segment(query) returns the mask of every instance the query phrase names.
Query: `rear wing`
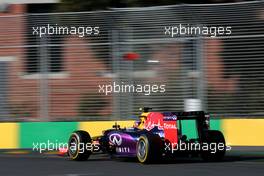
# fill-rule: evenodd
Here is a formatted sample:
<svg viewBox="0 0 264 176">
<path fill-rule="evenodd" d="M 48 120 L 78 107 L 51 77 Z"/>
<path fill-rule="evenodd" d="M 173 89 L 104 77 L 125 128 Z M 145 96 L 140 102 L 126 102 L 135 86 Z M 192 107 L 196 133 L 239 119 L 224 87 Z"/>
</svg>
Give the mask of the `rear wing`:
<svg viewBox="0 0 264 176">
<path fill-rule="evenodd" d="M 191 111 L 189 112 L 172 112 L 173 115 L 176 115 L 178 120 L 196 119 L 208 119 L 209 115 L 210 114 L 208 114 L 203 111 Z"/>
</svg>

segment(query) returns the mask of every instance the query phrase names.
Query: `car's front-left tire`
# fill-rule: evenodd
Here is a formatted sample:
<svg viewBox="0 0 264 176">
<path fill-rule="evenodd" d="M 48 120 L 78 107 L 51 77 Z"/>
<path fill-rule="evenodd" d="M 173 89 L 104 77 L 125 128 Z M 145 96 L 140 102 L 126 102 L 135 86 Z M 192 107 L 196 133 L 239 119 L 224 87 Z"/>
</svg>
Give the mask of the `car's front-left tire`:
<svg viewBox="0 0 264 176">
<path fill-rule="evenodd" d="M 88 159 L 92 152 L 92 150 L 85 146 L 92 145 L 92 140 L 89 133 L 85 131 L 83 131 L 79 130 L 81 131 L 76 131 L 72 133 L 69 139 L 68 146 L 68 154 L 71 160 L 80 161 L 84 161 Z"/>
</svg>

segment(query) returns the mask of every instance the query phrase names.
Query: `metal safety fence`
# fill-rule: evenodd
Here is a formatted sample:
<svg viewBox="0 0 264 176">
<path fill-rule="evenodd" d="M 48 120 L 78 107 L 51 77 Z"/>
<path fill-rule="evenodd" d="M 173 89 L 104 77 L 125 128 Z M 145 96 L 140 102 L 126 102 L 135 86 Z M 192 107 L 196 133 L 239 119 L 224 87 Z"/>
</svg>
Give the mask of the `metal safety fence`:
<svg viewBox="0 0 264 176">
<path fill-rule="evenodd" d="M 144 106 L 152 107 L 156 111 L 177 111 L 197 109 L 207 111 L 219 117 L 255 117 L 264 115 L 264 59 L 264 1 L 255 2 L 206 5 L 181 5 L 141 8 L 113 9 L 105 11 L 66 13 L 33 14 L 13 15 L 0 15 L 0 120 L 63 120 L 126 119 L 138 114 L 138 108 Z"/>
</svg>

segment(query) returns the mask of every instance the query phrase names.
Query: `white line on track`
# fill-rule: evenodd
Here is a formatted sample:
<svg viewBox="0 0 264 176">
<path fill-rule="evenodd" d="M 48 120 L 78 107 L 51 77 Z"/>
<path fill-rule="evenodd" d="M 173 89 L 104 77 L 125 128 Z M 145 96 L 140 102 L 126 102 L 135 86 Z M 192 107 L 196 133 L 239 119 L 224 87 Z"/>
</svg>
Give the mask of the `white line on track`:
<svg viewBox="0 0 264 176">
<path fill-rule="evenodd" d="M 93 173 L 79 174 L 74 174 L 71 173 L 67 174 L 62 174 L 48 175 L 51 176 L 96 176 L 103 175 L 103 173 Z"/>
</svg>

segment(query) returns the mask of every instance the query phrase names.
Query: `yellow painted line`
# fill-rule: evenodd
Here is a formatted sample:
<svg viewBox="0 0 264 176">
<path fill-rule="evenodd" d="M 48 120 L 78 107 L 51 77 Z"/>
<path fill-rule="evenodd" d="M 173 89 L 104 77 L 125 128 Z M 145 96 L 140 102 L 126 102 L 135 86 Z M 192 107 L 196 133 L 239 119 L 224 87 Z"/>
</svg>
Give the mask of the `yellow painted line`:
<svg viewBox="0 0 264 176">
<path fill-rule="evenodd" d="M 222 126 L 226 140 L 227 144 L 235 146 L 264 146 L 264 119 L 226 119 L 222 120 Z"/>
<path fill-rule="evenodd" d="M 17 150 L 19 151 L 11 151 L 3 152 L 6 154 L 28 154 L 31 152 L 27 151 L 21 151 Z"/>
<path fill-rule="evenodd" d="M 0 123 L 0 148 L 3 149 L 12 149 L 19 148 L 18 145 L 18 124 L 16 123 Z"/>
<path fill-rule="evenodd" d="M 96 136 L 102 135 L 102 131 L 104 130 L 111 129 L 113 125 L 117 122 L 118 126 L 119 124 L 121 128 L 128 127 L 132 127 L 134 123 L 134 121 L 95 121 L 93 122 L 80 122 L 79 125 L 79 130 L 84 130 L 90 133 L 91 137 Z"/>
<path fill-rule="evenodd" d="M 44 152 L 45 154 L 50 155 L 59 154 L 59 151 L 47 151 L 49 152 Z"/>
</svg>

